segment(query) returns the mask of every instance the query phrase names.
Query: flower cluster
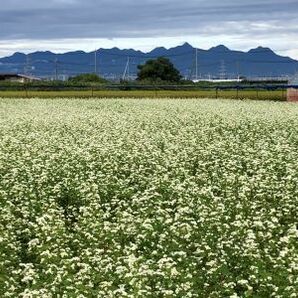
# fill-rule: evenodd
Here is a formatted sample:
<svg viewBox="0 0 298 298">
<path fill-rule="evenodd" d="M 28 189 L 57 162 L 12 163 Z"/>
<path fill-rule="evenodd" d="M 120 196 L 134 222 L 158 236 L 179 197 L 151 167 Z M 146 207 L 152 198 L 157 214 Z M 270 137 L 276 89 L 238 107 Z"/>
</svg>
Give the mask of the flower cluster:
<svg viewBox="0 0 298 298">
<path fill-rule="evenodd" d="M 45 297 L 277 297 L 298 297 L 298 110 L 298 106 L 287 103 L 220 100 L 146 99 L 23 99 L 0 99 L 0 297 Z"/>
</svg>

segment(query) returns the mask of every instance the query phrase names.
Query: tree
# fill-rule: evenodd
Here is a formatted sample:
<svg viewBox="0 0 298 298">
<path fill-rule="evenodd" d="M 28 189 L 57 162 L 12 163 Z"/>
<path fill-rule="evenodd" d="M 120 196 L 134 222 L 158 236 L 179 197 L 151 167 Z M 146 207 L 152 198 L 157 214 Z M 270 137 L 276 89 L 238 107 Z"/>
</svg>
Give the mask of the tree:
<svg viewBox="0 0 298 298">
<path fill-rule="evenodd" d="M 169 59 L 162 57 L 158 57 L 160 58 L 148 60 L 144 65 L 138 65 L 139 73 L 138 71 L 138 76 L 137 80 L 142 81 L 149 80 L 147 81 L 156 82 L 160 81 L 175 82 L 179 82 L 182 78 L 179 72 L 170 61 Z"/>
<path fill-rule="evenodd" d="M 77 76 L 69 78 L 69 81 L 75 83 L 104 83 L 108 82 L 104 79 L 100 77 L 96 74 L 92 73 L 88 73 L 84 74 L 78 75 Z"/>
</svg>

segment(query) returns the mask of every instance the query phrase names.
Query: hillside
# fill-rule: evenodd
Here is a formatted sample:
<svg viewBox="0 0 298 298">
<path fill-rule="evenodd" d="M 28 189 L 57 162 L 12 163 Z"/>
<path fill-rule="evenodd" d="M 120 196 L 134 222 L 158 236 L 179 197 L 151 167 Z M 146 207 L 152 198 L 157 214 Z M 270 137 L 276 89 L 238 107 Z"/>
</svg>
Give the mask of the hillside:
<svg viewBox="0 0 298 298">
<path fill-rule="evenodd" d="M 278 55 L 268 48 L 259 47 L 246 52 L 231 50 L 221 45 L 207 50 L 197 49 L 198 73 L 198 77 L 237 77 L 238 75 L 250 77 L 273 77 L 293 75 L 298 69 L 298 61 L 287 57 L 283 57 Z M 129 58 L 129 75 L 134 76 L 137 72 L 137 65 L 143 63 L 148 59 L 163 56 L 170 58 L 171 60 L 180 71 L 183 76 L 189 78 L 194 78 L 196 71 L 196 49 L 188 43 L 168 49 L 162 47 L 158 47 L 151 51 L 146 53 L 131 49 L 126 49 L 122 50 L 118 48 L 104 49 L 100 48 L 97 52 L 97 71 L 102 75 L 108 78 L 121 78 Z M 27 55 L 22 53 L 16 53 L 11 56 L 0 59 L 0 72 L 29 73 L 36 76 L 45 77 L 54 77 L 56 70 L 60 77 L 95 71 L 95 51 L 91 52 L 77 51 L 60 54 L 53 53 L 49 51 L 42 52 L 38 51 Z"/>
</svg>

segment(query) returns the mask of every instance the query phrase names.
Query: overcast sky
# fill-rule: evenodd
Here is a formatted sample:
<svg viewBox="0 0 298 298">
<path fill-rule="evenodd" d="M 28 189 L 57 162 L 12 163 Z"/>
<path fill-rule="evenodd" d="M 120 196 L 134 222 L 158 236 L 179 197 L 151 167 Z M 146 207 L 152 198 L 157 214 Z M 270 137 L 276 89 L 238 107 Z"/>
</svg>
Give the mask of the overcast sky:
<svg viewBox="0 0 298 298">
<path fill-rule="evenodd" d="M 100 47 L 108 48 L 116 46 L 123 48 L 133 48 L 148 51 L 157 46 L 169 47 L 178 45 L 186 41 L 199 48 L 206 49 L 222 43 L 232 49 L 245 50 L 256 47 L 260 45 L 269 47 L 280 54 L 298 59 L 298 0 L 292 0 L 189 0 L 185 1 L 177 0 L 48 0 L 7 0 L 1 1 L 0 10 L 0 56 L 9 55 L 16 51 L 25 52 L 40 50 L 51 50 L 57 52 L 65 52 L 71 50 L 82 50 L 91 51 Z"/>
</svg>

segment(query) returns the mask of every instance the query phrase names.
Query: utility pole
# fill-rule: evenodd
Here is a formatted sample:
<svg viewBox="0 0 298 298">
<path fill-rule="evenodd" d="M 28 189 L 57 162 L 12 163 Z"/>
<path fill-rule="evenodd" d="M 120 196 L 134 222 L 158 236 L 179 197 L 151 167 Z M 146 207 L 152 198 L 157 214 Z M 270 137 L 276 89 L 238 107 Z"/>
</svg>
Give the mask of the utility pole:
<svg viewBox="0 0 298 298">
<path fill-rule="evenodd" d="M 129 69 L 130 57 L 127 57 L 127 60 L 124 72 L 122 78 L 122 80 L 125 80 L 126 76 L 129 80 Z"/>
<path fill-rule="evenodd" d="M 237 73 L 237 78 L 239 82 L 240 80 L 240 63 L 238 59 L 236 63 Z"/>
<path fill-rule="evenodd" d="M 196 70 L 195 79 L 198 80 L 198 50 L 196 47 L 196 59 L 195 57 L 196 63 Z"/>
<path fill-rule="evenodd" d="M 127 66 L 127 75 L 128 81 L 130 78 L 130 68 L 129 70 L 130 64 L 130 57 L 128 57 Z"/>
<path fill-rule="evenodd" d="M 54 62 L 55 64 L 55 81 L 59 80 L 58 79 L 58 60 L 56 57 Z"/>
<path fill-rule="evenodd" d="M 97 50 L 95 49 L 94 61 L 94 65 L 95 69 L 94 70 L 96 75 L 97 73 Z"/>
</svg>

